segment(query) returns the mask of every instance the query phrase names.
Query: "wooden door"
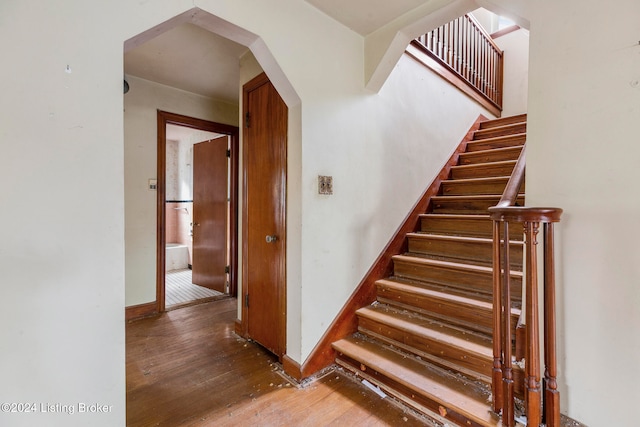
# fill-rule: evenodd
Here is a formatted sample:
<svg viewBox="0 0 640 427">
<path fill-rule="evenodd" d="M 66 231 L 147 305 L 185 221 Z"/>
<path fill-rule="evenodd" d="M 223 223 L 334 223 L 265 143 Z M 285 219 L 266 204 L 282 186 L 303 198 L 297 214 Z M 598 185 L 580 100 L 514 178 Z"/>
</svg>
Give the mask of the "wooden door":
<svg viewBox="0 0 640 427">
<path fill-rule="evenodd" d="M 243 322 L 247 336 L 259 343 L 278 356 L 284 355 L 286 350 L 285 252 L 286 176 L 287 126 L 287 107 L 264 73 L 243 86 L 243 111 L 245 120 L 243 144 L 244 173 L 243 246 L 243 293 L 244 297 Z"/>
<path fill-rule="evenodd" d="M 228 263 L 227 237 L 228 231 L 228 136 L 223 136 L 212 140 L 194 144 L 193 157 L 193 238 L 192 279 L 195 284 L 222 292 L 227 292 L 226 287 L 227 278 L 226 267 Z"/>
</svg>

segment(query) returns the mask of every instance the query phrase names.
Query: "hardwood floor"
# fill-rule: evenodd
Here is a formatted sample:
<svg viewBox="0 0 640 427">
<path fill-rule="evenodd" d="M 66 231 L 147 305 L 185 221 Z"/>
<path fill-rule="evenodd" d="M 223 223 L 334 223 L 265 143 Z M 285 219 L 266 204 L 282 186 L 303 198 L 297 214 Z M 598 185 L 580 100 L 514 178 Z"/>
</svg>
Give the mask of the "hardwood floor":
<svg viewBox="0 0 640 427">
<path fill-rule="evenodd" d="M 435 424 L 400 407 L 388 398 L 383 399 L 340 371 L 334 371 L 302 388 L 290 382 L 284 376 L 276 358 L 254 343 L 246 341 L 233 333 L 237 300 L 228 298 L 168 312 L 157 318 L 139 320 L 128 324 L 126 330 L 127 426 L 374 426 L 419 426 Z"/>
</svg>

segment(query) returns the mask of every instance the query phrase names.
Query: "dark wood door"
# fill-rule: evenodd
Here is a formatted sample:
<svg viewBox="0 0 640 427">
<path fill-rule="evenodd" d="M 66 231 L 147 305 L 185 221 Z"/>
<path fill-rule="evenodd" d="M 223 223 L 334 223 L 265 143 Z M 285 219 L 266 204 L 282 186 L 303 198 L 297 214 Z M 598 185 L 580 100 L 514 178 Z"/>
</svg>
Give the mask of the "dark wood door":
<svg viewBox="0 0 640 427">
<path fill-rule="evenodd" d="M 192 279 L 195 284 L 222 292 L 226 292 L 227 275 L 225 269 L 228 264 L 227 235 L 228 231 L 228 163 L 227 153 L 228 145 L 228 136 L 223 136 L 212 140 L 195 144 L 193 152 L 193 237 Z"/>
<path fill-rule="evenodd" d="M 243 86 L 243 109 L 245 120 L 243 144 L 244 172 L 243 246 L 244 250 L 243 273 L 243 292 L 245 299 L 243 311 L 243 321 L 248 336 L 278 356 L 284 355 L 286 350 L 285 258 L 286 170 L 287 130 L 287 109 L 286 105 L 266 76 L 262 74 Z"/>
</svg>

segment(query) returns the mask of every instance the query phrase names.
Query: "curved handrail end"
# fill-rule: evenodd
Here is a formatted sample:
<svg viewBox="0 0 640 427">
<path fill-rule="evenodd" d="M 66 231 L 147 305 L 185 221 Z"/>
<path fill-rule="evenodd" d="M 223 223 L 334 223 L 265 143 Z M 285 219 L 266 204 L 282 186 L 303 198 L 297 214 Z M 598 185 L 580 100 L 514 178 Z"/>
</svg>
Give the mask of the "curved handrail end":
<svg viewBox="0 0 640 427">
<path fill-rule="evenodd" d="M 563 211 L 561 208 L 547 207 L 532 207 L 510 206 L 495 206 L 489 208 L 490 217 L 494 220 L 499 221 L 530 222 L 540 222 L 544 223 L 559 222 Z"/>
</svg>

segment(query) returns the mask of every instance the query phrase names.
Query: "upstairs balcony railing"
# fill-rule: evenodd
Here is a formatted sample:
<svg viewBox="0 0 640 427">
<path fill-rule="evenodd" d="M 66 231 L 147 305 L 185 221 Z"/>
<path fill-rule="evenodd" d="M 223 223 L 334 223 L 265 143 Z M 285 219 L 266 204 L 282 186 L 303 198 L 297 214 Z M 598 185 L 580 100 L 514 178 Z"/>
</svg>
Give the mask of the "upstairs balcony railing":
<svg viewBox="0 0 640 427">
<path fill-rule="evenodd" d="M 421 50 L 439 65 L 462 81 L 474 92 L 482 98 L 499 113 L 502 109 L 503 63 L 503 53 L 490 36 L 472 16 L 465 15 L 421 36 L 412 42 L 412 45 Z"/>
</svg>

